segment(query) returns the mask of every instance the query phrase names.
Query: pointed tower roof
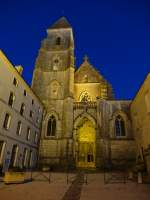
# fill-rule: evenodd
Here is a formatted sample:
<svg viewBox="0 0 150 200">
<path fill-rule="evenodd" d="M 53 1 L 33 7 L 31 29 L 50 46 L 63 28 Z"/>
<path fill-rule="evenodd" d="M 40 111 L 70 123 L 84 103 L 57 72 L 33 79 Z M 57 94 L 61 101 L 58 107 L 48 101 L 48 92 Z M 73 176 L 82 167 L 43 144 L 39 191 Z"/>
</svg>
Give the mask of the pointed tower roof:
<svg viewBox="0 0 150 200">
<path fill-rule="evenodd" d="M 62 17 L 54 23 L 51 27 L 48 28 L 51 29 L 56 29 L 67 28 L 71 28 L 71 26 L 68 21 L 65 17 Z"/>
</svg>

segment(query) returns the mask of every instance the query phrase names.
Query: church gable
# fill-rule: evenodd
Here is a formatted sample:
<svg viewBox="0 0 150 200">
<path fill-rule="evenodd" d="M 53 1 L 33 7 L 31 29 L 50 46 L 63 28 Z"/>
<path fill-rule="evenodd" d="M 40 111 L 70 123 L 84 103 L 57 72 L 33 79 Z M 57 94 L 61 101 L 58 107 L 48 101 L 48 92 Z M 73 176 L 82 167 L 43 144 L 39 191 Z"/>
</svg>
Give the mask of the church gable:
<svg viewBox="0 0 150 200">
<path fill-rule="evenodd" d="M 105 80 L 98 72 L 89 62 L 87 56 L 86 58 L 85 56 L 84 61 L 75 73 L 75 83 L 96 83 L 105 82 Z"/>
</svg>

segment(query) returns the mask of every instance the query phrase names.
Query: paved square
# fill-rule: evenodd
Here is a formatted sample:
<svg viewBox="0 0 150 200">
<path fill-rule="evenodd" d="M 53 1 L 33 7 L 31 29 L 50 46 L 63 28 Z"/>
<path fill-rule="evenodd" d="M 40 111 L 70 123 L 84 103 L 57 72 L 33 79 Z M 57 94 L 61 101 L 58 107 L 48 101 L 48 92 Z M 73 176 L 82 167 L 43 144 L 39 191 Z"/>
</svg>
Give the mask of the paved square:
<svg viewBox="0 0 150 200">
<path fill-rule="evenodd" d="M 87 184 L 82 182 L 77 179 L 76 174 L 69 174 L 69 182 L 67 185 L 67 177 L 65 173 L 51 173 L 51 180 L 50 184 L 41 176 L 37 177 L 35 181 L 22 184 L 18 184 L 6 185 L 0 182 L 0 200 L 39 200 L 78 200 L 78 199 L 85 200 L 143 200 L 150 200 L 150 185 L 142 184 L 138 184 L 134 182 L 129 181 L 125 184 L 121 183 L 109 184 L 104 184 L 104 177 L 103 173 L 96 173 L 88 174 L 87 179 Z M 77 188 L 78 184 L 81 186 Z"/>
</svg>

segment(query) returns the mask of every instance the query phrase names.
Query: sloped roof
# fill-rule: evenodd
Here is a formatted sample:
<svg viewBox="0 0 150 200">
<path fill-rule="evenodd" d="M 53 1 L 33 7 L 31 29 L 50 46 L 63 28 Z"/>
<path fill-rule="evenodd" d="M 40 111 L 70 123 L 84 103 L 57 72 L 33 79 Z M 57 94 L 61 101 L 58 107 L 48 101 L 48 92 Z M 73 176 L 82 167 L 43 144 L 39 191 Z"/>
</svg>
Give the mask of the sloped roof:
<svg viewBox="0 0 150 200">
<path fill-rule="evenodd" d="M 60 19 L 56 21 L 53 25 L 48 28 L 50 29 L 54 29 L 67 28 L 71 28 L 71 26 L 68 21 L 65 17 L 61 17 Z"/>
<path fill-rule="evenodd" d="M 87 56 L 85 56 L 84 60 L 80 67 L 79 67 L 75 73 L 75 83 L 83 83 L 88 82 L 93 83 L 91 82 L 95 83 L 104 82 L 106 81 L 103 77 L 89 62 Z"/>
</svg>

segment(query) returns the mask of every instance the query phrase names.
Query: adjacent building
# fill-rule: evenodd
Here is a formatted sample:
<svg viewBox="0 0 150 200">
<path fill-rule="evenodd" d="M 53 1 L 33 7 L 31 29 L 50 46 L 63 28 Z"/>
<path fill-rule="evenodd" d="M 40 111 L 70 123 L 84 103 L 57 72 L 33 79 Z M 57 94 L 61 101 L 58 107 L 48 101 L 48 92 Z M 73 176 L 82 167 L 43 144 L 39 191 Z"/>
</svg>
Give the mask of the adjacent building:
<svg viewBox="0 0 150 200">
<path fill-rule="evenodd" d="M 37 160 L 38 145 L 39 143 L 41 126 L 43 110 L 43 105 L 27 84 L 23 79 L 21 75 L 23 68 L 20 66 L 14 67 L 1 50 L 0 52 L 0 167 L 1 171 L 5 172 L 8 168 L 15 167 L 28 168 L 36 166 Z"/>
<path fill-rule="evenodd" d="M 150 74 L 148 74 L 146 78 L 140 88 L 132 102 L 131 107 L 132 125 L 133 127 L 134 137 L 136 141 L 136 146 L 137 150 L 136 159 L 137 164 L 139 163 L 143 163 L 147 169 L 150 175 Z"/>
</svg>

